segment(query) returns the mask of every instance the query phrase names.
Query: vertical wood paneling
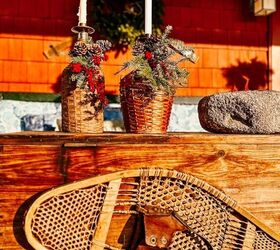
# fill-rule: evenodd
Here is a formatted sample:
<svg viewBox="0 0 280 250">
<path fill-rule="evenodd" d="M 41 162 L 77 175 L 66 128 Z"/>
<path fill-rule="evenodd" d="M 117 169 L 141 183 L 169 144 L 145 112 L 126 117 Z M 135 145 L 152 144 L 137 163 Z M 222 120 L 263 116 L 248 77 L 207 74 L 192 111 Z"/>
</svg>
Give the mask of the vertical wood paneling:
<svg viewBox="0 0 280 250">
<path fill-rule="evenodd" d="M 23 221 L 26 210 L 38 193 L 55 186 L 59 185 L 63 183 L 63 174 L 60 168 L 61 157 L 60 154 L 60 146 L 54 146 L 44 145 L 34 146 L 22 144 L 23 145 L 2 145 L 0 152 L 0 249 L 27 249 L 28 244 L 25 239 L 25 235 L 23 229 Z"/>
<path fill-rule="evenodd" d="M 252 52 L 258 51 L 258 46 L 265 50 L 260 60 L 267 64 L 267 18 L 253 17 L 249 12 L 247 2 L 242 0 L 224 0 L 200 1 L 164 0 L 165 10 L 164 23 L 174 26 L 173 37 L 183 40 L 190 45 L 194 44 L 200 59 L 196 66 L 190 64 L 186 66 L 194 69 L 198 75 L 202 75 L 202 83 L 200 77 L 191 77 L 189 86 L 194 89 L 183 88 L 178 91 L 178 95 L 188 96 L 193 95 L 203 96 L 209 93 L 214 93 L 229 90 L 226 86 L 225 80 L 221 81 L 208 72 L 210 70 L 219 70 L 223 67 L 229 67 L 239 59 L 244 60 L 244 56 L 240 55 L 239 47 L 243 47 L 249 56 L 248 60 L 252 59 Z M 78 1 L 53 0 L 48 4 L 41 0 L 33 1 L 11 0 L 1 6 L 0 21 L 2 25 L 0 29 L 0 47 L 2 52 L 0 58 L 6 67 L 0 69 L 0 74 L 5 80 L 0 80 L 0 91 L 22 91 L 27 92 L 37 90 L 39 82 L 43 84 L 41 91 L 46 92 L 54 92 L 56 88 L 51 87 L 58 83 L 63 68 L 67 63 L 67 59 L 53 58 L 48 63 L 48 70 L 42 69 L 40 64 L 46 61 L 42 54 L 50 44 L 57 43 L 50 40 L 63 40 L 72 35 L 70 30 L 77 22 L 77 11 Z M 104 70 L 108 94 L 119 94 L 119 76 L 113 75 L 130 55 L 130 51 L 121 53 L 115 58 L 116 50 L 105 65 Z M 23 69 L 28 65 L 28 74 L 23 74 L 24 70 L 18 70 L 16 74 L 22 77 L 14 77 L 8 69 L 13 68 L 13 60 L 17 60 Z M 276 70 L 273 76 L 273 88 L 278 85 L 278 74 Z M 275 30 L 277 34 L 277 11 L 273 16 Z M 228 46 L 228 53 L 219 53 Z M 277 58 L 275 57 L 274 66 L 277 70 Z M 276 46 L 274 46 L 274 54 L 278 54 Z M 11 46 L 6 46 L 8 40 Z M 1 34 L 6 34 L 2 39 Z M 63 12 L 63 19 L 60 17 Z M 27 85 L 24 88 L 21 84 Z"/>
</svg>

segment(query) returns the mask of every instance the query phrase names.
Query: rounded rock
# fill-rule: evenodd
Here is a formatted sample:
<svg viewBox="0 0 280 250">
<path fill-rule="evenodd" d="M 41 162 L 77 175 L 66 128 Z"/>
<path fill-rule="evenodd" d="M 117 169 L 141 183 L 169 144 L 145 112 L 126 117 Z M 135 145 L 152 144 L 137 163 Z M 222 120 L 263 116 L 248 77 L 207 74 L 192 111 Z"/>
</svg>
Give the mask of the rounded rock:
<svg viewBox="0 0 280 250">
<path fill-rule="evenodd" d="M 199 120 L 202 127 L 209 132 L 219 133 L 242 134 L 267 134 L 280 133 L 280 92 L 269 90 L 251 90 L 247 91 L 238 91 L 234 92 L 220 93 L 205 97 L 200 100 L 198 107 Z"/>
</svg>

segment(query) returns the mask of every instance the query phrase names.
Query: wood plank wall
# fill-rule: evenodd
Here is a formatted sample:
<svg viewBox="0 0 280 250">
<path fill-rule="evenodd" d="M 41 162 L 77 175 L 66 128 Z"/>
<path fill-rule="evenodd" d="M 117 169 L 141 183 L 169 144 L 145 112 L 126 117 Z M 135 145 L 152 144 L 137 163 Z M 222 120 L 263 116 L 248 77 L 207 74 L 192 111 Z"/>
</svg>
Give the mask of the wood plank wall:
<svg viewBox="0 0 280 250">
<path fill-rule="evenodd" d="M 183 65 L 191 71 L 188 88 L 182 88 L 177 91 L 177 95 L 184 96 L 203 96 L 232 89 L 245 88 L 242 74 L 253 72 L 259 76 L 251 79 L 249 89 L 268 89 L 268 81 L 266 77 L 268 66 L 268 45 L 267 35 L 268 27 L 268 17 L 254 17 L 251 13 L 249 7 L 249 1 L 239 0 L 182 0 L 164 0 L 165 9 L 164 24 L 174 26 L 172 37 L 182 40 L 195 48 L 200 59 L 196 65 L 189 63 Z M 13 0 L 1 2 L 0 23 L 0 91 L 15 92 L 39 92 L 50 93 L 58 91 L 60 84 L 60 76 L 69 59 L 65 56 L 55 57 L 47 59 L 43 56 L 43 52 L 49 49 L 50 45 L 55 46 L 68 40 L 72 35 L 70 29 L 77 24 L 77 13 L 79 1 L 51 0 L 47 1 L 41 0 Z M 122 75 L 115 75 L 124 61 L 130 59 L 130 52 L 117 54 L 117 51 L 110 51 L 108 62 L 102 64 L 105 76 L 107 94 L 119 94 L 119 80 Z M 233 69 L 236 76 L 225 77 L 224 72 L 228 69 Z M 264 66 L 261 71 L 254 62 L 254 58 Z M 67 55 L 69 45 L 63 53 Z M 274 57 L 278 58 L 277 54 L 273 53 Z"/>
<path fill-rule="evenodd" d="M 271 33 L 270 34 L 270 39 L 269 56 L 270 60 L 269 61 L 271 71 L 272 69 L 272 74 L 270 77 L 270 88 L 274 90 L 280 91 L 280 70 L 279 72 L 280 62 L 279 58 L 280 50 L 280 32 L 279 28 L 280 18 L 280 11 L 276 11 L 274 14 L 269 17 L 270 23 L 269 21 Z M 277 6 L 280 6 L 280 0 L 276 1 Z"/>
<path fill-rule="evenodd" d="M 158 135 L 106 134 L 101 135 L 36 132 L 27 132 L 7 135 L 0 135 L 0 249 L 10 250 L 15 249 L 29 248 L 24 236 L 22 225 L 24 214 L 28 206 L 40 192 L 60 184 L 88 177 L 120 170 L 145 167 L 165 167 L 189 173 L 206 181 L 235 199 L 241 205 L 246 208 L 266 224 L 279 233 L 280 225 L 280 135 L 216 135 L 205 133 L 177 133 L 165 135 Z"/>
</svg>

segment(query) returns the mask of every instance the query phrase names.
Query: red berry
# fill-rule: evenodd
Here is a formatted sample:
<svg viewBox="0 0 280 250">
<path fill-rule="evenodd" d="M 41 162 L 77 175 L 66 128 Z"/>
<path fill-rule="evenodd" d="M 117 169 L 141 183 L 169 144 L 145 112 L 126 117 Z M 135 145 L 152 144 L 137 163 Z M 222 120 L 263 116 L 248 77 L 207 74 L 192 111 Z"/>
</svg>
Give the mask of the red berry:
<svg viewBox="0 0 280 250">
<path fill-rule="evenodd" d="M 81 64 L 79 63 L 73 63 L 71 67 L 72 72 L 76 73 L 80 73 L 82 70 L 83 69 Z"/>
<path fill-rule="evenodd" d="M 153 56 L 151 52 L 150 51 L 146 51 L 145 53 L 145 57 L 147 60 L 151 60 Z"/>
</svg>

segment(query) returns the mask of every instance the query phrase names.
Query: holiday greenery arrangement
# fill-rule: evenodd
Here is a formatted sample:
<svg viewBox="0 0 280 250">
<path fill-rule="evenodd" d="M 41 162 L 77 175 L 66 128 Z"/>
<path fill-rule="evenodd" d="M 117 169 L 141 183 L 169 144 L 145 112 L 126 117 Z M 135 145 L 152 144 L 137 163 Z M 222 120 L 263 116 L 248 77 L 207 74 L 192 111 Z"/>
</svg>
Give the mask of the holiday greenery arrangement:
<svg viewBox="0 0 280 250">
<path fill-rule="evenodd" d="M 136 37 L 144 33 L 144 1 L 140 0 L 127 0 L 123 1 L 107 0 L 92 0 L 92 8 L 91 12 L 93 17 L 94 27 L 102 37 L 104 37 L 110 41 L 116 46 L 127 46 L 134 42 Z M 164 7 L 163 0 L 153 0 L 153 9 L 158 11 L 153 12 L 153 32 L 160 33 L 160 28 L 163 23 L 162 18 L 164 10 L 163 9 Z"/>
<path fill-rule="evenodd" d="M 63 86 L 65 86 L 65 91 L 69 94 L 77 88 L 81 89 L 86 90 L 86 94 L 84 99 L 81 104 L 89 104 L 93 107 L 95 111 L 93 115 L 96 115 L 99 111 L 104 109 L 107 104 L 107 100 L 105 96 L 105 90 L 104 77 L 100 68 L 100 63 L 107 60 L 108 58 L 105 52 L 110 49 L 111 45 L 110 41 L 103 40 L 99 40 L 94 43 L 89 39 L 86 41 L 80 40 L 75 43 L 73 50 L 71 50 L 69 54 L 71 58 L 71 62 L 65 69 L 63 73 L 62 82 Z"/>
<path fill-rule="evenodd" d="M 136 41 L 133 47 L 132 52 L 133 57 L 131 61 L 126 62 L 118 73 L 124 70 L 129 72 L 121 79 L 120 86 L 120 97 L 125 127 L 127 132 L 138 133 L 166 133 L 168 126 L 174 96 L 176 88 L 187 83 L 187 79 L 189 72 L 185 69 L 180 67 L 179 62 L 186 61 L 196 62 L 197 58 L 192 47 L 186 46 L 183 42 L 168 38 L 173 27 L 167 26 L 164 32 L 161 36 L 147 34 L 139 37 Z"/>
<path fill-rule="evenodd" d="M 105 52 L 111 47 L 111 42 L 100 40 L 93 43 L 87 32 L 84 31 L 79 34 L 79 38 L 70 52 L 71 62 L 64 70 L 62 76 L 62 93 L 61 97 L 62 109 L 62 130 L 66 132 L 103 133 L 103 111 L 107 103 L 105 95 L 105 88 L 104 77 L 99 64 L 107 59 Z"/>
<path fill-rule="evenodd" d="M 183 61 L 190 61 L 194 63 L 197 61 L 197 57 L 194 52 L 193 48 L 186 45 L 181 41 L 168 38 L 172 28 L 171 26 L 167 26 L 164 32 L 161 36 L 149 35 L 140 36 L 135 43 L 132 50 L 133 59 L 130 61 L 125 63 L 119 72 L 126 69 L 130 69 L 132 71 L 129 78 L 125 77 L 122 79 L 121 84 L 131 84 L 131 78 L 135 83 L 139 82 L 139 79 L 143 79 L 154 91 L 161 90 L 170 95 L 174 95 L 176 87 L 182 86 L 186 84 L 189 73 L 185 68 L 180 68 L 178 64 Z"/>
</svg>

